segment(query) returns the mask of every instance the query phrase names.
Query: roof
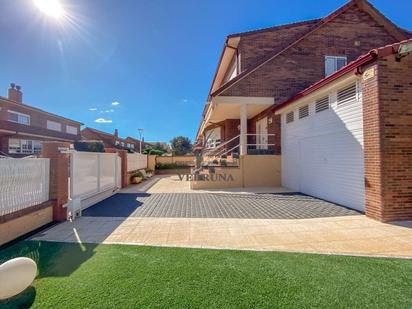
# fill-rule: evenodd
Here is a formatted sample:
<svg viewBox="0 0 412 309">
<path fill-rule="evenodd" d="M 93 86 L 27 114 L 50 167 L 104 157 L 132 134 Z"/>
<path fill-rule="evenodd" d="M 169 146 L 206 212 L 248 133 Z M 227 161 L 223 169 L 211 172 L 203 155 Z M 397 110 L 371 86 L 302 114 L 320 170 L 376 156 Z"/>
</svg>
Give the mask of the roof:
<svg viewBox="0 0 412 309">
<path fill-rule="evenodd" d="M 277 111 L 282 109 L 296 101 L 312 93 L 335 80 L 350 72 L 352 72 L 363 65 L 367 64 L 373 61 L 379 57 L 386 57 L 390 55 L 397 54 L 401 45 L 412 43 L 412 39 L 399 42 L 381 47 L 370 51 L 366 54 L 361 56 L 356 60 L 351 62 L 347 65 L 334 73 L 323 79 L 313 84 L 300 92 L 286 101 L 274 107 L 272 111 Z"/>
<path fill-rule="evenodd" d="M 112 140 L 116 140 L 125 141 L 125 139 L 118 137 L 117 137 L 113 134 L 112 134 L 102 131 L 93 128 L 87 127 L 83 129 L 82 132 L 86 130 L 92 131 L 94 133 L 98 136 L 104 139 L 104 138 Z"/>
<path fill-rule="evenodd" d="M 322 19 L 314 19 L 310 20 L 302 21 L 297 22 L 280 25 L 259 29 L 242 32 L 231 34 L 227 36 L 227 38 L 251 35 L 265 32 L 270 31 L 286 29 L 306 25 L 316 24 Z"/>
<path fill-rule="evenodd" d="M 18 106 L 21 106 L 28 109 L 42 113 L 58 118 L 59 118 L 75 123 L 82 125 L 84 125 L 84 124 L 78 121 L 67 118 L 59 115 L 48 112 L 38 108 L 34 107 L 33 106 L 18 102 L 16 102 L 5 97 L 0 96 L 0 100 L 3 100 L 14 104 Z"/>
<path fill-rule="evenodd" d="M 270 54 L 265 58 L 254 66 L 242 72 L 235 77 L 224 84 L 211 94 L 210 92 L 211 97 L 218 95 L 228 88 L 244 78 L 268 62 L 272 60 L 294 46 L 313 32 L 320 28 L 327 23 L 328 23 L 355 5 L 366 12 L 380 24 L 385 27 L 390 34 L 399 41 L 407 39 L 408 37 L 405 31 L 396 26 L 375 8 L 365 0 L 351 0 L 346 4 L 322 19 L 314 20 L 307 22 L 313 22 L 313 27 L 312 27 L 298 39 L 280 51 Z M 254 31 L 267 31 L 275 29 L 277 28 L 275 27 Z M 253 33 L 253 31 L 242 34 L 245 35 Z M 283 25 L 282 27 L 286 27 L 289 25 Z M 291 24 L 288 26 L 296 25 L 296 24 Z M 305 23 L 303 21 L 299 24 Z"/>
</svg>

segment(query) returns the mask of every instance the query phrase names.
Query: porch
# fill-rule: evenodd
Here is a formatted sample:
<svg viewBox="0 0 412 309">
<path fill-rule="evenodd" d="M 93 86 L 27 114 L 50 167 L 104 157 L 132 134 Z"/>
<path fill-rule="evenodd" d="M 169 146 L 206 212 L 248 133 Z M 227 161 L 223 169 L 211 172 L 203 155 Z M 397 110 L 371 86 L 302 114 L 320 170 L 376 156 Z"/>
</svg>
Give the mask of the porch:
<svg viewBox="0 0 412 309">
<path fill-rule="evenodd" d="M 280 147 L 279 130 L 280 124 L 277 117 L 268 112 L 268 108 L 273 105 L 273 98 L 267 97 L 237 97 L 219 96 L 212 99 L 208 106 L 204 120 L 200 128 L 198 138 L 203 141 L 203 156 L 215 156 L 224 157 L 230 155 L 236 156 L 243 155 L 269 155 L 280 154 Z"/>
</svg>

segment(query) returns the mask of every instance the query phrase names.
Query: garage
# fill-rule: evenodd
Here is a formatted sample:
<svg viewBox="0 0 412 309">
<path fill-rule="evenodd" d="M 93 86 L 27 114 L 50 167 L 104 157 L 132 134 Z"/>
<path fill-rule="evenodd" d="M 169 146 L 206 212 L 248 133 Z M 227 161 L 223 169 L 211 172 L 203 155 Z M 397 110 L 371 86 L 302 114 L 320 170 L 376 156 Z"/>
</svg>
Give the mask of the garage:
<svg viewBox="0 0 412 309">
<path fill-rule="evenodd" d="M 364 178 L 364 163 L 362 97 L 359 82 L 356 78 L 352 77 L 350 79 L 342 80 L 294 101 L 276 112 L 282 117 L 281 134 L 282 160 L 282 185 L 290 189 L 364 212 L 365 197 Z"/>
</svg>

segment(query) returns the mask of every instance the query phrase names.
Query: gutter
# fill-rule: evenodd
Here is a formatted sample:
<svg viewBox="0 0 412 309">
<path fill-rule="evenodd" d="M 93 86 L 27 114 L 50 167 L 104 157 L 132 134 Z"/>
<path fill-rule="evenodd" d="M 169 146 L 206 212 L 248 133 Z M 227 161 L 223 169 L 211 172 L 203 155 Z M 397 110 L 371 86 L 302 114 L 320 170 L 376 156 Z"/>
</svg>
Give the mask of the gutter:
<svg viewBox="0 0 412 309">
<path fill-rule="evenodd" d="M 329 83 L 336 80 L 346 74 L 352 72 L 356 74 L 362 74 L 359 70 L 361 66 L 371 62 L 377 58 L 378 54 L 377 50 L 372 50 L 367 54 L 363 56 L 352 62 L 346 66 L 332 74 L 316 83 L 310 86 L 284 102 L 272 108 L 272 112 L 278 111 L 299 99 L 304 97 L 314 92 Z"/>
</svg>

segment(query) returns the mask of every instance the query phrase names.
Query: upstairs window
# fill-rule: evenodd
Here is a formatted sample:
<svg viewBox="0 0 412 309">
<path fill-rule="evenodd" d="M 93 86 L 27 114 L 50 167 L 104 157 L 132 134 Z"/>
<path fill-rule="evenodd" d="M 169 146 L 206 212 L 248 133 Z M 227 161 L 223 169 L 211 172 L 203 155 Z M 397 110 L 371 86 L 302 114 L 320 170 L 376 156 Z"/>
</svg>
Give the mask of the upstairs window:
<svg viewBox="0 0 412 309">
<path fill-rule="evenodd" d="M 294 112 L 292 111 L 286 114 L 286 123 L 290 123 L 294 121 Z"/>
<path fill-rule="evenodd" d="M 309 107 L 310 106 L 306 105 L 299 108 L 299 119 L 305 118 L 305 117 L 309 116 Z"/>
<path fill-rule="evenodd" d="M 325 110 L 329 109 L 329 97 L 327 96 L 325 97 L 320 99 L 316 101 L 315 106 L 316 113 L 318 113 Z"/>
<path fill-rule="evenodd" d="M 339 90 L 337 94 L 337 104 L 340 105 L 345 103 L 352 102 L 356 101 L 357 97 L 356 96 L 357 89 L 356 91 L 356 83 L 354 83 L 352 84 Z"/>
<path fill-rule="evenodd" d="M 78 134 L 78 130 L 77 127 L 72 126 L 68 125 L 66 127 L 66 133 L 76 135 Z"/>
<path fill-rule="evenodd" d="M 61 131 L 61 123 L 60 123 L 53 121 L 47 120 L 47 129 L 57 131 Z"/>
<path fill-rule="evenodd" d="M 325 76 L 329 76 L 343 67 L 347 65 L 347 57 L 345 56 L 325 56 Z"/>
<path fill-rule="evenodd" d="M 8 110 L 8 121 L 22 124 L 29 125 L 30 125 L 30 116 L 28 115 L 13 111 Z"/>
</svg>

